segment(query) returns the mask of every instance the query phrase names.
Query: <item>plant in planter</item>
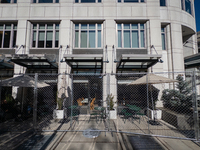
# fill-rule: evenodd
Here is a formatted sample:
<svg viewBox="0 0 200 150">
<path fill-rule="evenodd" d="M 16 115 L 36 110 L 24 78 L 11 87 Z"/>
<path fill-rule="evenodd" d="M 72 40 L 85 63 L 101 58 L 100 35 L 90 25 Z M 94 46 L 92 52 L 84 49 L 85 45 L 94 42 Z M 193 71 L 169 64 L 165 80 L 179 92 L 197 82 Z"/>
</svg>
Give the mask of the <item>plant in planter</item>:
<svg viewBox="0 0 200 150">
<path fill-rule="evenodd" d="M 54 110 L 53 114 L 53 118 L 56 119 L 63 119 L 64 115 L 63 106 L 63 99 L 58 97 L 57 95 L 56 103 L 57 101 L 57 109 Z M 58 93 L 56 94 L 58 95 Z"/>
<path fill-rule="evenodd" d="M 113 103 L 114 96 L 111 95 L 113 94 L 109 94 L 107 97 L 107 101 L 110 108 L 110 110 L 114 110 L 114 101 Z"/>
<path fill-rule="evenodd" d="M 57 110 L 62 110 L 63 108 L 63 99 L 58 97 L 57 98 L 57 104 L 58 106 Z"/>
<path fill-rule="evenodd" d="M 113 101 L 114 97 L 112 94 L 109 94 L 106 99 L 107 100 L 107 104 L 109 107 L 108 108 L 110 116 L 110 119 L 117 119 L 116 110 L 115 108 L 114 110 L 114 103 L 116 102 Z"/>
</svg>

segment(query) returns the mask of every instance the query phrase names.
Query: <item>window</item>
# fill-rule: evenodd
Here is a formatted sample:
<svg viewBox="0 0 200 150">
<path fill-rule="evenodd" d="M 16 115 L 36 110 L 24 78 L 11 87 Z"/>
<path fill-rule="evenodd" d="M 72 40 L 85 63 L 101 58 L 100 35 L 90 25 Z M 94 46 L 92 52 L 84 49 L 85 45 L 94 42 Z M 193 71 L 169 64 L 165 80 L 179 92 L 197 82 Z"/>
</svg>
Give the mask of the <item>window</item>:
<svg viewBox="0 0 200 150">
<path fill-rule="evenodd" d="M 0 3 L 17 3 L 17 0 L 1 0 Z"/>
<path fill-rule="evenodd" d="M 33 0 L 33 3 L 59 3 L 59 0 Z"/>
<path fill-rule="evenodd" d="M 42 23 L 40 24 L 32 24 L 32 48 L 58 48 L 59 42 L 59 24 L 47 23 L 49 24 Z"/>
<path fill-rule="evenodd" d="M 166 50 L 166 28 L 162 27 L 161 28 L 161 34 L 162 46 L 162 50 Z"/>
<path fill-rule="evenodd" d="M 17 25 L 15 24 L 8 23 L 10 24 L 0 24 L 0 48 L 13 48 L 16 44 L 17 27 Z"/>
<path fill-rule="evenodd" d="M 121 48 L 144 48 L 145 46 L 145 24 L 141 23 L 135 24 L 126 24 L 120 23 L 122 24 L 117 24 L 118 43 L 118 47 Z"/>
<path fill-rule="evenodd" d="M 182 11 L 183 10 L 184 10 L 190 14 L 194 14 L 192 12 L 193 8 L 192 10 L 192 4 L 191 0 L 181 0 Z"/>
<path fill-rule="evenodd" d="M 95 24 L 75 24 L 75 38 L 74 47 L 77 48 L 101 48 L 102 46 L 102 24 L 97 24 L 97 23 Z"/>
<path fill-rule="evenodd" d="M 75 3 L 101 3 L 101 0 L 75 0 Z"/>
<path fill-rule="evenodd" d="M 198 43 L 198 51 L 200 54 L 200 43 Z"/>
<path fill-rule="evenodd" d="M 160 6 L 166 6 L 166 0 L 160 0 Z"/>
<path fill-rule="evenodd" d="M 145 2 L 145 0 L 118 0 L 118 2 L 124 3 L 128 3 L 141 2 Z"/>
</svg>

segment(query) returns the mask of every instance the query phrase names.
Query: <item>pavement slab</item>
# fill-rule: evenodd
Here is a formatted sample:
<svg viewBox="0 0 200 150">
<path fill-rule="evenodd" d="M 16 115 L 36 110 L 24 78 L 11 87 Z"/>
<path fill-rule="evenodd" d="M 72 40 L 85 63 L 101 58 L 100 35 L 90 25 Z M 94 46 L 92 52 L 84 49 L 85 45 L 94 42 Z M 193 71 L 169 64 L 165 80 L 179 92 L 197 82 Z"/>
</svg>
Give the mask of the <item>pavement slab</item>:
<svg viewBox="0 0 200 150">
<path fill-rule="evenodd" d="M 45 127 L 41 129 L 51 130 L 53 132 L 41 132 L 38 136 L 38 134 L 33 135 L 26 132 L 14 133 L 5 133 L 1 134 L 0 138 L 1 142 L 0 144 L 0 148 L 12 150 L 11 149 L 23 150 L 21 149 L 39 150 L 41 149 L 50 150 L 54 149 L 59 150 L 74 150 L 78 149 L 85 150 L 119 150 L 123 149 L 124 150 L 136 148 L 140 150 L 149 149 L 156 150 L 154 149 L 175 150 L 199 150 L 200 148 L 197 144 L 189 140 L 182 140 L 187 137 L 185 134 L 180 132 L 174 127 L 164 122 L 160 121 L 161 125 L 159 126 L 149 126 L 150 130 L 148 130 L 147 118 L 140 121 L 136 118 L 132 123 L 132 120 L 128 120 L 124 123 L 123 119 L 119 117 L 114 120 L 105 120 L 99 121 L 94 118 L 89 121 L 89 115 L 80 115 L 79 121 L 74 120 L 71 122 L 69 120 L 52 120 L 48 126 L 43 126 Z M 171 136 L 173 138 L 165 138 L 157 136 L 158 137 L 144 136 L 146 138 L 142 140 L 133 139 L 135 140 L 130 140 L 129 136 L 142 136 L 142 134 Z M 91 132 L 91 130 L 96 129 L 100 134 L 95 138 L 87 138 L 83 131 L 90 130 L 87 134 Z M 111 132 L 113 131 L 122 131 L 131 133 L 131 134 Z M 15 148 L 11 146 L 16 144 L 16 143 L 20 144 L 18 141 L 23 143 Z M 67 130 L 60 132 L 54 132 L 54 130 Z M 110 129 L 107 133 L 103 131 Z M 9 147 L 4 147 L 5 145 L 9 145 Z M 72 122 L 72 127 L 69 126 Z M 14 139 L 9 139 L 12 137 Z"/>
<path fill-rule="evenodd" d="M 118 133 L 115 133 L 115 132 L 111 134 L 111 132 L 106 133 L 104 132 L 100 132 L 100 134 L 98 137 L 94 138 L 88 138 L 83 135 L 83 132 L 79 132 L 79 131 L 83 131 L 87 129 L 92 129 L 94 128 L 98 130 L 105 130 L 107 123 L 103 122 L 105 121 L 98 122 L 97 123 L 95 119 L 88 121 L 88 118 L 85 118 L 85 121 L 82 117 L 82 120 L 78 122 L 80 123 L 74 126 L 74 130 L 77 130 L 73 132 L 67 132 L 63 137 L 61 141 L 60 141 L 55 149 L 58 150 L 74 150 L 78 149 L 85 150 L 113 150 L 121 150 L 120 142 L 118 137 Z M 115 126 L 113 121 L 110 121 L 110 125 L 114 130 L 114 126 Z"/>
<path fill-rule="evenodd" d="M 174 139 L 167 138 L 163 138 L 157 137 L 157 139 L 161 142 L 163 146 L 170 150 L 200 150 L 200 147 L 192 141 L 188 140 Z"/>
</svg>

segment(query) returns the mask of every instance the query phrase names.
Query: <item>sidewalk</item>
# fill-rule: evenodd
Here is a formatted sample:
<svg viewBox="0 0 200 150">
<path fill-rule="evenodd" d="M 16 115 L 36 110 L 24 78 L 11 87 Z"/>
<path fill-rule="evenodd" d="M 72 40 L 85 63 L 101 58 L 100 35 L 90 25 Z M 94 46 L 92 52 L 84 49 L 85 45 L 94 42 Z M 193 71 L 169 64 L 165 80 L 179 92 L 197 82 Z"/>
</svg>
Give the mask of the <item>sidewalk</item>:
<svg viewBox="0 0 200 150">
<path fill-rule="evenodd" d="M 97 123 L 95 119 L 89 120 L 88 116 L 86 117 L 79 118 L 79 122 L 74 120 L 73 127 L 69 129 L 69 122 L 65 122 L 64 124 L 60 124 L 60 130 L 71 130 L 73 131 L 51 132 L 43 132 L 40 134 L 27 134 L 29 133 L 20 134 L 14 139 L 10 141 L 10 134 L 6 134 L 0 138 L 2 143 L 4 140 L 5 146 L 12 146 L 8 148 L 11 150 L 13 149 L 18 150 L 26 149 L 35 150 L 78 150 L 127 150 L 131 149 L 138 150 L 142 149 L 143 150 L 147 149 L 150 150 L 157 150 L 155 149 L 164 150 L 199 150 L 200 148 L 197 144 L 191 141 L 187 140 L 175 139 L 167 138 L 153 137 L 138 135 L 121 133 L 111 132 L 101 132 L 98 137 L 94 138 L 88 138 L 84 136 L 82 131 L 89 129 L 107 130 L 108 124 L 107 122 L 103 121 Z M 110 128 L 112 128 L 112 131 L 116 131 L 116 120 L 111 120 L 110 124 Z M 127 123 L 122 123 L 124 129 L 133 128 L 133 123 L 132 125 Z M 26 141 L 16 147 L 11 147 L 18 141 Z M 57 123 L 51 123 L 51 127 L 57 129 Z M 118 127 L 120 126 L 120 122 L 118 120 Z M 5 140 L 6 136 L 8 141 Z M 11 136 L 14 138 L 14 135 Z M 0 145 L 0 149 L 2 148 Z"/>
<path fill-rule="evenodd" d="M 145 149 L 152 150 L 160 149 L 167 150 L 199 150 L 200 148 L 197 144 L 191 141 L 187 140 L 176 139 L 164 138 L 157 137 L 141 136 L 138 137 L 146 137 L 146 141 L 143 139 L 138 142 L 137 139 L 138 135 L 132 135 L 134 134 L 129 135 L 124 133 L 108 132 L 107 133 L 103 132 L 97 137 L 95 138 L 86 138 L 83 134 L 83 132 L 66 132 L 64 133 L 59 133 L 60 137 L 54 140 L 46 149 L 50 150 L 54 149 L 57 150 L 76 150 L 80 149 L 83 150 L 127 150 L 131 149 L 140 150 L 140 149 L 145 150 Z M 98 123 L 98 127 L 97 127 L 97 123 L 93 120 L 91 120 L 88 124 L 88 118 L 83 118 L 85 119 L 80 119 L 79 123 L 74 126 L 74 130 L 78 130 L 79 131 L 87 129 L 96 127 L 97 128 L 100 130 L 104 130 L 106 126 L 105 122 Z M 110 123 L 110 127 L 114 130 L 116 130 L 115 121 L 111 121 Z M 129 138 L 131 137 L 135 139 L 136 143 L 132 142 L 134 141 Z M 124 124 L 125 129 L 127 124 Z M 146 146 L 146 148 L 143 147 Z"/>
<path fill-rule="evenodd" d="M 78 149 L 85 150 L 120 150 L 122 149 L 120 143 L 120 138 L 118 133 L 115 133 L 111 134 L 111 132 L 105 133 L 106 132 L 101 132 L 99 136 L 95 138 L 88 138 L 83 135 L 83 132 L 66 132 L 65 134 L 61 136 L 59 140 L 58 140 L 53 144 L 51 144 L 46 148 L 50 150 L 52 149 L 59 150 L 80 150 Z M 97 128 L 101 130 L 105 130 L 106 125 L 104 121 L 102 121 L 98 123 L 98 128 L 97 125 L 96 120 L 90 120 L 89 124 L 88 122 L 88 118 L 85 118 L 85 121 L 83 118 L 74 128 L 74 130 L 79 130 L 79 131 L 88 129 L 92 129 Z M 114 127 L 114 122 L 113 122 L 109 125 Z"/>
<path fill-rule="evenodd" d="M 173 139 L 165 138 L 156 138 L 159 142 L 160 140 L 160 144 L 165 148 L 169 150 L 199 150 L 200 148 L 197 144 L 192 141 L 186 140 Z"/>
<path fill-rule="evenodd" d="M 200 148 L 197 143 L 194 142 L 189 140 L 173 139 L 169 138 L 153 137 L 146 136 L 132 135 L 123 134 L 124 139 L 123 142 L 127 145 L 126 147 L 127 149 L 142 150 L 147 150 L 145 149 L 152 150 L 199 150 Z"/>
</svg>

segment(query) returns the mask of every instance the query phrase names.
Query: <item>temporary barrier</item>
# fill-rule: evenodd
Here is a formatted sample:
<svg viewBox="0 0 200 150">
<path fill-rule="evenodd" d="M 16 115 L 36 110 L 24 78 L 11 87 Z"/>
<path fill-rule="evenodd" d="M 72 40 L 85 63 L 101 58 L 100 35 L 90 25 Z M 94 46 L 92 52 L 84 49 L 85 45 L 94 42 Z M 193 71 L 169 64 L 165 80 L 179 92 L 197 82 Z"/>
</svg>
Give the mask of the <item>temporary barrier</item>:
<svg viewBox="0 0 200 150">
<path fill-rule="evenodd" d="M 8 131 L 16 131 L 21 132 L 33 129 L 36 131 L 51 132 L 57 131 L 61 132 L 74 131 L 83 132 L 85 136 L 99 136 L 95 133 L 104 132 L 120 132 L 132 134 L 177 138 L 195 140 L 199 140 L 199 117 L 198 113 L 200 105 L 199 99 L 200 91 L 199 84 L 200 76 L 199 72 L 164 72 L 160 73 L 140 73 L 106 74 L 23 74 L 11 76 L 1 76 L 1 80 L 0 84 L 1 88 L 0 122 L 1 130 Z M 89 131 L 94 131 L 95 135 L 91 135 Z"/>
</svg>

